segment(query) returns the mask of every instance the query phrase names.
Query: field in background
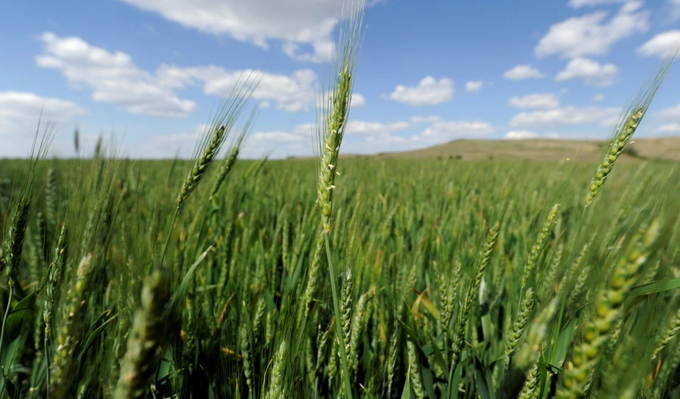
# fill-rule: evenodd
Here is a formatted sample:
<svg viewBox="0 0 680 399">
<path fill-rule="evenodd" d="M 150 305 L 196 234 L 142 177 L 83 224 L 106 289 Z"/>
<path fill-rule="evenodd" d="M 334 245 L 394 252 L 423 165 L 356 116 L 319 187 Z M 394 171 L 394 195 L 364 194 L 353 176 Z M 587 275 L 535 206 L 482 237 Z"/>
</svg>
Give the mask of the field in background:
<svg viewBox="0 0 680 399">
<path fill-rule="evenodd" d="M 358 158 L 341 160 L 329 245 L 337 269 L 343 319 L 334 319 L 325 253 L 319 260 L 316 238 L 320 233 L 316 187 L 317 161 L 240 161 L 212 201 L 209 197 L 218 171 L 211 171 L 177 217 L 162 269 L 160 261 L 177 195 L 189 164 L 170 161 L 119 161 L 102 159 L 47 161 L 39 163 L 25 242 L 16 277 L 25 299 L 38 294 L 6 333 L 2 359 L 15 392 L 21 397 L 44 397 L 46 358 L 53 364 L 50 384 L 65 384 L 68 393 L 85 398 L 109 398 L 131 367 L 125 349 L 136 342 L 151 342 L 161 349 L 162 360 L 135 359 L 149 364 L 158 395 L 201 398 L 298 398 L 337 397 L 344 391 L 334 323 L 343 323 L 354 397 L 378 398 L 425 397 L 477 398 L 516 397 L 534 375 L 534 391 L 551 398 L 563 377 L 561 372 L 595 313 L 592 303 L 610 272 L 638 250 L 646 256 L 635 285 L 679 278 L 680 204 L 667 194 L 680 190 L 680 168 L 670 163 L 621 164 L 587 213 L 583 213 L 583 202 L 595 164 L 476 161 Z M 677 389 L 680 341 L 671 335 L 658 355 L 654 353 L 670 322 L 674 324 L 677 292 L 658 286 L 651 293 L 634 294 L 612 326 L 616 336 L 601 348 L 602 361 L 592 374 L 591 391 L 605 395 L 633 388 L 651 397 Z M 25 161 L 0 161 L 0 238 L 7 242 L 11 211 L 29 164 Z M 44 340 L 45 285 L 56 262 L 63 262 L 63 275 L 55 281 L 51 338 Z M 154 306 L 174 309 L 142 334 L 135 314 L 153 313 Z M 633 233 L 650 225 L 660 232 L 653 242 L 643 241 Z M 309 305 L 306 300 L 314 262 L 322 262 Z M 71 334 L 70 352 L 60 354 L 65 333 Z M 77 295 L 79 276 L 87 277 L 87 290 Z M 7 282 L 2 278 L 0 295 L 7 298 Z M 61 228 L 67 229 L 68 241 L 60 242 Z M 75 309 L 80 318 L 67 317 Z"/>
<path fill-rule="evenodd" d="M 536 139 L 524 139 L 522 140 L 458 140 L 420 150 L 380 154 L 379 157 L 409 159 L 448 158 L 468 160 L 486 160 L 490 159 L 507 160 L 526 160 L 559 162 L 568 159 L 575 161 L 598 162 L 602 154 L 602 147 L 609 143 L 600 141 Z M 635 139 L 633 143 L 628 145 L 620 160 L 621 162 L 647 160 L 665 160 L 680 161 L 680 138 L 674 137 L 654 138 Z"/>
</svg>

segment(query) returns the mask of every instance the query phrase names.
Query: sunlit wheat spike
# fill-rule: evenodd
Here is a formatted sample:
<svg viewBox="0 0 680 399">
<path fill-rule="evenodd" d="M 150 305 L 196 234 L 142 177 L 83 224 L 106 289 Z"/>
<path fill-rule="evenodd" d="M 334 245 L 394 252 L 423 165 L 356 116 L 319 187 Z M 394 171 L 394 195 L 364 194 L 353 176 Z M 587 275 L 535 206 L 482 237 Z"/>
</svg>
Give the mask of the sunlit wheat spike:
<svg viewBox="0 0 680 399">
<path fill-rule="evenodd" d="M 66 226 L 62 226 L 58 239 L 53 259 L 47 271 L 47 280 L 45 284 L 45 292 L 43 310 L 43 317 L 45 336 L 45 348 L 50 338 L 52 330 L 52 321 L 54 309 L 54 304 L 59 302 L 60 290 L 58 290 L 58 284 L 61 282 L 68 256 L 68 231 Z"/>
<path fill-rule="evenodd" d="M 609 175 L 614 165 L 640 124 L 661 84 L 664 80 L 678 52 L 677 48 L 670 56 L 666 58 L 660 63 L 652 77 L 644 84 L 628 108 L 621 116 L 614 130 L 614 135 L 600 164 L 595 175 L 591 181 L 585 203 L 585 207 L 589 207 Z"/>
<path fill-rule="evenodd" d="M 74 388 L 77 365 L 75 361 L 78 348 L 84 332 L 87 300 L 90 290 L 92 264 L 93 260 L 91 254 L 87 254 L 81 260 L 76 273 L 76 279 L 71 285 L 64 299 L 65 307 L 62 312 L 60 325 L 56 341 L 57 347 L 55 351 L 51 372 L 52 376 L 52 381 L 49 388 L 50 397 L 63 398 L 67 397 Z"/>
<path fill-rule="evenodd" d="M 605 345 L 617 319 L 623 311 L 623 303 L 629 290 L 636 283 L 636 275 L 641 265 L 645 263 L 653 245 L 660 234 L 659 221 L 653 221 L 648 228 L 639 230 L 630 240 L 623 254 L 616 262 L 612 273 L 607 283 L 596 295 L 593 306 L 593 312 L 585 322 L 582 342 L 575 344 L 570 359 L 566 364 L 562 377 L 562 385 L 557 389 L 556 399 L 567 399 L 578 398 L 585 392 L 591 381 L 593 371 L 602 354 Z"/>
<path fill-rule="evenodd" d="M 282 341 L 280 344 L 273 361 L 269 389 L 267 395 L 267 399 L 284 399 L 284 381 L 283 377 L 284 373 L 284 368 L 287 352 L 287 346 L 286 341 Z"/>
<path fill-rule="evenodd" d="M 527 333 L 513 359 L 513 364 L 520 369 L 524 369 L 530 367 L 533 363 L 537 361 L 540 354 L 540 349 L 553 323 L 555 315 L 559 309 L 560 301 L 560 297 L 555 297 L 550 301 L 537 314 L 529 324 Z"/>
<path fill-rule="evenodd" d="M 525 296 L 522 302 L 518 313 L 511 329 L 510 330 L 506 339 L 505 356 L 505 366 L 508 367 L 510 360 L 510 358 L 525 329 L 527 322 L 528 322 L 534 307 L 535 297 L 533 289 L 529 288 L 525 293 Z"/>
<path fill-rule="evenodd" d="M 669 356 L 665 359 L 659 372 L 656 379 L 654 381 L 654 397 L 663 397 L 661 394 L 665 389 L 669 379 L 671 376 L 677 369 L 680 364 L 680 343 L 677 343 L 672 349 Z"/>
<path fill-rule="evenodd" d="M 160 358 L 165 327 L 162 316 L 166 305 L 170 297 L 169 281 L 166 269 L 158 268 L 153 273 L 144 286 L 142 293 L 141 308 L 135 313 L 133 325 L 127 343 L 127 351 L 124 358 L 120 376 L 115 394 L 113 399 L 139 399 L 145 397 L 150 382 L 156 371 L 156 366 Z"/>
<path fill-rule="evenodd" d="M 257 84 L 257 77 L 247 76 L 240 78 L 227 94 L 223 103 L 216 112 L 212 122 L 204 132 L 195 150 L 194 156 L 196 160 L 192 168 L 189 172 L 177 197 L 177 209 L 181 208 L 182 204 L 195 189 L 218 154 L 222 146 L 249 100 Z"/>
<path fill-rule="evenodd" d="M 557 219 L 560 206 L 559 204 L 555 204 L 552 208 L 548 215 L 536 240 L 530 251 L 523 272 L 520 292 L 524 292 L 528 284 L 534 277 L 534 269 L 538 261 L 540 255 L 549 238 Z"/>
<path fill-rule="evenodd" d="M 28 221 L 32 191 L 36 177 L 36 170 L 37 164 L 45 158 L 54 135 L 54 124 L 47 124 L 42 136 L 39 135 L 40 129 L 40 123 L 39 123 L 35 134 L 32 148 L 29 157 L 29 162 L 28 173 L 24 178 L 21 186 L 19 190 L 19 195 L 11 214 L 11 219 L 8 230 L 3 243 L 3 251 L 1 256 L 0 267 L 4 265 L 11 294 L 17 279 L 19 270 L 18 269 L 21 259 Z"/>
<path fill-rule="evenodd" d="M 656 347 L 652 356 L 653 359 L 657 357 L 674 337 L 676 336 L 680 330 L 680 310 L 669 321 L 665 329 L 662 334 L 658 338 Z"/>
<path fill-rule="evenodd" d="M 413 390 L 417 399 L 425 399 L 425 390 L 421 378 L 417 353 L 417 350 L 414 343 L 410 339 L 407 343 L 407 348 L 409 364 L 409 369 L 408 371 Z"/>
<path fill-rule="evenodd" d="M 361 295 L 355 309 L 351 326 L 351 334 L 347 353 L 350 369 L 350 373 L 355 373 L 359 363 L 359 353 L 360 341 L 364 336 L 365 329 L 370 317 L 371 308 L 368 304 L 368 301 L 372 298 L 375 288 L 371 287 L 367 292 Z"/>
<path fill-rule="evenodd" d="M 317 188 L 317 199 L 321 212 L 324 231 L 330 232 L 330 221 L 332 213 L 332 202 L 340 150 L 350 110 L 352 92 L 354 80 L 354 70 L 363 23 L 363 14 L 364 2 L 352 6 L 354 9 L 345 31 L 341 31 L 340 35 L 339 44 L 341 55 L 337 60 L 333 78 L 328 82 L 331 86 L 328 91 L 321 95 L 321 107 L 317 112 L 317 128 L 316 137 L 318 154 L 320 159 Z"/>
<path fill-rule="evenodd" d="M 4 251 L 6 272 L 8 279 L 8 286 L 13 287 L 16 281 L 18 274 L 18 269 L 21 258 L 26 231 L 28 224 L 28 217 L 31 201 L 27 194 L 20 197 L 14 207 L 8 233 L 8 238 L 5 242 L 5 247 Z"/>
<path fill-rule="evenodd" d="M 538 387 L 539 379 L 539 364 L 540 363 L 536 362 L 529 372 L 527 376 L 523 386 L 517 398 L 520 399 L 533 399 L 537 397 L 538 393 L 539 385 Z"/>
<path fill-rule="evenodd" d="M 457 325 L 454 330 L 451 346 L 452 354 L 452 364 L 457 364 L 462 350 L 467 323 L 471 307 L 479 288 L 482 278 L 489 263 L 491 255 L 497 240 L 500 228 L 500 223 L 496 222 L 488 231 L 486 240 L 484 246 L 479 254 L 475 273 L 472 280 L 466 296 L 460 310 Z"/>
<path fill-rule="evenodd" d="M 221 167 L 211 190 L 210 199 L 212 201 L 219 190 L 219 189 L 226 178 L 232 170 L 237 160 L 245 140 L 255 119 L 256 114 L 256 110 L 253 110 L 245 125 L 238 136 L 232 144 L 227 157 L 224 161 Z"/>
</svg>

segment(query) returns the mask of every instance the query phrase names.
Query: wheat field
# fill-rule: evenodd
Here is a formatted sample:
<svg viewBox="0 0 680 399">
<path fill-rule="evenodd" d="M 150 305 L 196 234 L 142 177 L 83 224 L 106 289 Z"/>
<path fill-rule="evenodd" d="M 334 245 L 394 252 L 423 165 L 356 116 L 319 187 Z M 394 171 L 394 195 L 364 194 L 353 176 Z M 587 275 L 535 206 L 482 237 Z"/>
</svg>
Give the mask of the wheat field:
<svg viewBox="0 0 680 399">
<path fill-rule="evenodd" d="M 0 396 L 12 398 L 559 398 L 663 398 L 680 396 L 680 204 L 673 195 L 680 190 L 680 171 L 676 162 L 617 163 L 645 114 L 674 57 L 664 60 L 624 113 L 597 162 L 525 162 L 501 160 L 415 159 L 379 157 L 341 158 L 341 145 L 350 109 L 363 10 L 359 6 L 352 15 L 338 41 L 340 50 L 317 120 L 317 159 L 239 161 L 239 153 L 256 118 L 247 112 L 257 76 L 244 77 L 224 101 L 197 145 L 194 160 L 136 161 L 119 156 L 115 143 L 101 140 L 94 149 L 80 147 L 76 133 L 77 158 L 47 158 L 53 126 L 38 132 L 30 160 L 0 160 L 0 303 L 2 310 Z"/>
</svg>

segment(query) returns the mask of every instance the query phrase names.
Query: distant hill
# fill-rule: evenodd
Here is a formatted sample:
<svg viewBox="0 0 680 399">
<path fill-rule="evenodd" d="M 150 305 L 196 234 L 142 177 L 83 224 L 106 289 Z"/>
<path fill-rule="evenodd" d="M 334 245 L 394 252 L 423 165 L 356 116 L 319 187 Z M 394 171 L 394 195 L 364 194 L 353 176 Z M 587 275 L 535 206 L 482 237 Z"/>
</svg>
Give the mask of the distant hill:
<svg viewBox="0 0 680 399">
<path fill-rule="evenodd" d="M 486 160 L 490 159 L 507 160 L 563 161 L 567 158 L 573 161 L 598 162 L 602 154 L 602 146 L 607 143 L 603 141 L 590 141 L 539 139 L 525 139 L 523 140 L 457 140 L 447 143 L 423 149 L 402 152 L 386 153 L 375 155 L 379 157 L 412 159 L 425 158 L 447 158 L 467 160 Z M 635 139 L 626 148 L 620 159 L 624 161 L 631 161 L 647 159 L 656 159 L 680 161 L 680 137 L 654 138 Z"/>
</svg>

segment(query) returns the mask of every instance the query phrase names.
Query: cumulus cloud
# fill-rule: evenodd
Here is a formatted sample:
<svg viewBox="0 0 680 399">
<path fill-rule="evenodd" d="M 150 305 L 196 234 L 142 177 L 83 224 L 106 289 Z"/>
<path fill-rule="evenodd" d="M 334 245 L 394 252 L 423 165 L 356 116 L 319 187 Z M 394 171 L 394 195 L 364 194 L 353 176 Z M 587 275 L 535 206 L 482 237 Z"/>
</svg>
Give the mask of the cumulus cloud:
<svg viewBox="0 0 680 399">
<path fill-rule="evenodd" d="M 416 123 L 433 123 L 438 121 L 441 120 L 441 117 L 434 115 L 432 116 L 415 116 L 411 117 L 411 122 Z"/>
<path fill-rule="evenodd" d="M 251 133 L 244 144 L 242 153 L 244 158 L 260 158 L 266 156 L 273 158 L 283 158 L 293 156 L 308 156 L 313 155 L 314 142 L 313 137 L 309 132 L 303 133 L 296 131 L 291 132 L 283 131 L 263 131 Z"/>
<path fill-rule="evenodd" d="M 140 9 L 158 14 L 168 20 L 181 24 L 182 26 L 218 36 L 225 36 L 240 41 L 249 43 L 264 49 L 269 48 L 270 40 L 281 44 L 281 50 L 290 57 L 299 61 L 316 62 L 326 62 L 334 51 L 333 31 L 340 22 L 338 16 L 342 15 L 342 10 L 337 1 L 327 0 L 297 0 L 293 2 L 266 0 L 246 0 L 226 1 L 204 0 L 120 0 Z M 383 2 L 372 1 L 369 6 Z"/>
<path fill-rule="evenodd" d="M 481 121 L 437 121 L 427 128 L 419 135 L 413 136 L 412 140 L 433 143 L 441 143 L 457 139 L 468 138 L 480 138 L 490 136 L 495 132 L 495 128 L 489 123 Z"/>
<path fill-rule="evenodd" d="M 283 158 L 289 156 L 312 155 L 314 146 L 312 135 L 314 124 L 297 125 L 292 131 L 254 131 L 247 136 L 240 153 L 241 158 L 260 158 L 264 156 L 270 156 L 274 158 Z M 141 156 L 145 158 L 163 158 L 175 154 L 183 159 L 191 157 L 196 144 L 209 125 L 199 124 L 184 132 L 148 136 L 137 141 L 134 146 L 132 156 Z M 305 129 L 306 125 L 310 129 Z"/>
<path fill-rule="evenodd" d="M 656 116 L 662 120 L 672 122 L 680 122 L 680 104 L 665 108 L 657 112 Z"/>
<path fill-rule="evenodd" d="M 513 130 L 515 131 L 510 131 L 505 134 L 504 138 L 514 140 L 538 138 L 539 134 L 533 131 L 523 130 Z"/>
<path fill-rule="evenodd" d="M 343 144 L 343 150 L 345 154 L 375 154 L 407 150 L 414 148 L 414 143 L 406 138 L 399 136 L 385 133 L 379 135 L 366 137 L 360 141 L 348 141 Z"/>
<path fill-rule="evenodd" d="M 508 131 L 504 137 L 504 139 L 509 140 L 515 140 L 534 139 L 538 138 L 543 139 L 558 139 L 561 137 L 559 133 L 553 132 L 548 132 L 541 134 L 534 131 L 524 130 L 514 130 L 512 131 Z"/>
<path fill-rule="evenodd" d="M 483 81 L 467 81 L 465 85 L 466 92 L 470 93 L 478 91 L 483 87 L 484 83 Z"/>
<path fill-rule="evenodd" d="M 571 58 L 587 56 L 599 56 L 606 55 L 615 43 L 637 33 L 645 33 L 649 28 L 649 12 L 639 10 L 642 6 L 642 2 L 630 1 L 625 3 L 615 15 L 607 20 L 608 12 L 600 11 L 577 17 L 573 17 L 551 26 L 548 32 L 539 42 L 535 50 L 535 55 L 540 58 L 552 55 L 558 55 L 563 58 Z"/>
<path fill-rule="evenodd" d="M 453 80 L 446 78 L 442 78 L 438 80 L 431 76 L 427 76 L 419 82 L 418 86 L 408 87 L 398 84 L 394 91 L 387 96 L 391 100 L 415 106 L 432 105 L 441 104 L 452 100 L 454 92 L 454 84 Z"/>
<path fill-rule="evenodd" d="M 174 118 L 186 116 L 196 108 L 196 104 L 192 101 L 179 98 L 173 91 L 173 85 L 168 85 L 156 76 L 138 68 L 129 55 L 119 51 L 113 53 L 91 45 L 77 37 L 62 38 L 49 31 L 40 36 L 44 44 L 44 53 L 36 57 L 37 65 L 44 68 L 58 69 L 62 73 L 73 87 L 78 89 L 85 87 L 92 90 L 92 100 L 122 105 L 128 112 L 134 114 Z"/>
<path fill-rule="evenodd" d="M 599 62 L 586 58 L 578 57 L 573 59 L 569 62 L 564 70 L 559 72 L 554 79 L 557 81 L 562 81 L 574 79 L 583 79 L 586 84 L 602 87 L 609 86 L 613 84 L 618 73 L 618 68 L 613 63 L 605 64 L 600 64 Z"/>
<path fill-rule="evenodd" d="M 403 130 L 409 127 L 409 123 L 405 121 L 394 122 L 390 123 L 370 122 L 358 120 L 350 120 L 347 125 L 345 132 L 348 135 L 354 135 L 373 136 L 391 133 L 397 131 Z"/>
<path fill-rule="evenodd" d="M 535 79 L 539 79 L 544 77 L 545 75 L 537 69 L 528 64 L 520 64 L 505 72 L 503 76 L 505 79 L 514 80 Z"/>
<path fill-rule="evenodd" d="M 180 99 L 173 91 L 194 85 L 201 86 L 204 94 L 223 96 L 240 80 L 257 77 L 259 82 L 251 98 L 261 101 L 263 109 L 271 105 L 276 109 L 291 112 L 306 111 L 314 107 L 318 75 L 310 69 L 298 70 L 289 75 L 276 74 L 246 69 L 242 70 L 230 70 L 217 66 L 182 67 L 173 65 L 162 65 L 152 74 L 135 66 L 129 55 L 118 51 L 114 53 L 91 45 L 77 37 L 61 38 L 51 33 L 46 33 L 41 36 L 45 44 L 45 54 L 38 56 L 35 60 L 40 67 L 59 69 L 74 88 L 91 88 L 93 100 L 121 105 L 130 113 L 151 116 L 177 118 L 186 116 L 197 107 L 193 101 Z M 365 98 L 356 92 L 353 96 L 354 106 L 361 107 L 365 105 Z"/>
<path fill-rule="evenodd" d="M 351 106 L 357 108 L 362 108 L 365 106 L 366 102 L 365 98 L 362 94 L 358 93 L 352 93 L 351 100 Z"/>
<path fill-rule="evenodd" d="M 508 101 L 509 105 L 517 108 L 526 109 L 546 108 L 546 109 L 559 107 L 560 103 L 556 94 L 552 93 L 535 93 L 520 97 L 517 96 L 511 97 Z"/>
<path fill-rule="evenodd" d="M 204 94 L 215 95 L 223 95 L 241 79 L 246 76 L 258 76 L 258 84 L 252 95 L 252 99 L 274 103 L 276 109 L 292 112 L 305 111 L 313 108 L 316 95 L 315 86 L 317 79 L 316 73 L 309 69 L 298 70 L 289 76 L 249 70 L 229 70 L 216 66 L 194 67 L 180 67 L 169 65 L 162 65 L 157 72 L 162 82 L 174 82 L 174 86 L 202 85 Z M 359 103 L 364 97 L 360 97 Z"/>
<path fill-rule="evenodd" d="M 586 6 L 596 6 L 607 5 L 611 4 L 624 3 L 629 0 L 570 0 L 568 3 L 569 6 L 577 9 Z"/>
<path fill-rule="evenodd" d="M 592 100 L 597 102 L 602 101 L 603 101 L 605 97 L 602 93 L 598 93 L 593 96 Z"/>
<path fill-rule="evenodd" d="M 638 55 L 647 57 L 650 56 L 656 56 L 660 58 L 667 57 L 673 54 L 670 52 L 677 49 L 680 44 L 680 30 L 672 30 L 658 34 L 638 48 L 636 52 Z M 678 6 L 680 9 L 680 0 L 678 0 Z"/>
<path fill-rule="evenodd" d="M 285 132 L 256 132 L 248 135 L 248 141 L 260 142 L 275 143 L 283 143 L 304 142 L 305 140 L 304 136 L 297 134 Z"/>
<path fill-rule="evenodd" d="M 617 118 L 620 113 L 620 108 L 605 108 L 592 106 L 586 107 L 564 106 L 566 107 L 542 111 L 523 112 L 516 115 L 510 120 L 510 126 L 523 129 L 555 128 L 565 126 L 596 123 L 601 125 L 608 126 L 613 118 Z"/>
<path fill-rule="evenodd" d="M 668 124 L 665 124 L 658 126 L 657 131 L 660 133 L 669 134 L 680 133 L 680 123 L 672 123 Z"/>
<path fill-rule="evenodd" d="M 30 145 L 40 120 L 44 127 L 47 122 L 55 122 L 58 129 L 61 125 L 65 125 L 71 130 L 76 117 L 86 113 L 85 109 L 74 102 L 56 98 L 44 97 L 28 92 L 5 91 L 0 93 L 0 138 L 3 144 L 0 148 L 0 157 L 17 156 L 25 156 L 30 150 Z"/>
</svg>

